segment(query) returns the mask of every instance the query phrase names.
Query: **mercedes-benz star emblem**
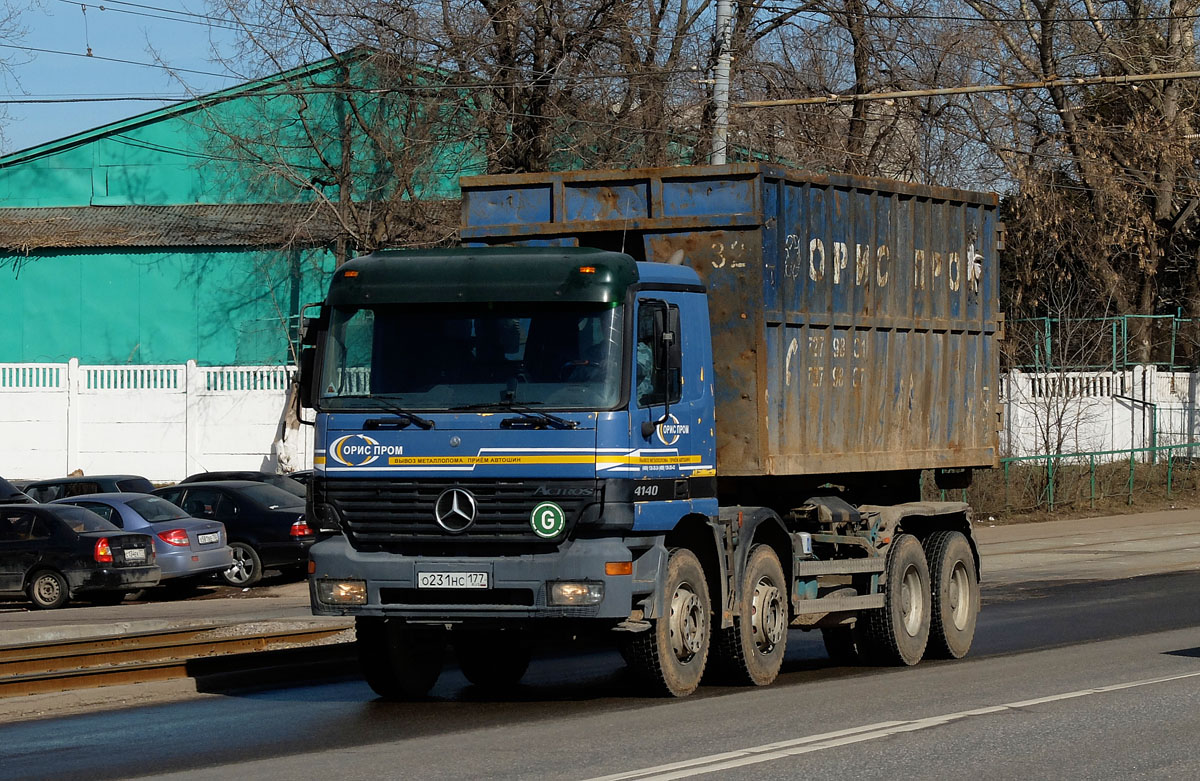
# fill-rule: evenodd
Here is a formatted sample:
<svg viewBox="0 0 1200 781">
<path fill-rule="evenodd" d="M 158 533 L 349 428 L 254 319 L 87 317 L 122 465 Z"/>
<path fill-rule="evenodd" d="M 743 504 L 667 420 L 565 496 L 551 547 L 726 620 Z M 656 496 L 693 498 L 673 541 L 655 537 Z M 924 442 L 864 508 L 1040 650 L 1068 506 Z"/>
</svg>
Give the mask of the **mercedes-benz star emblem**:
<svg viewBox="0 0 1200 781">
<path fill-rule="evenodd" d="M 451 533 L 461 533 L 470 527 L 476 518 L 477 510 L 477 503 L 475 498 L 469 491 L 458 488 L 451 488 L 441 493 L 435 503 L 434 510 L 435 519 L 439 526 Z"/>
</svg>

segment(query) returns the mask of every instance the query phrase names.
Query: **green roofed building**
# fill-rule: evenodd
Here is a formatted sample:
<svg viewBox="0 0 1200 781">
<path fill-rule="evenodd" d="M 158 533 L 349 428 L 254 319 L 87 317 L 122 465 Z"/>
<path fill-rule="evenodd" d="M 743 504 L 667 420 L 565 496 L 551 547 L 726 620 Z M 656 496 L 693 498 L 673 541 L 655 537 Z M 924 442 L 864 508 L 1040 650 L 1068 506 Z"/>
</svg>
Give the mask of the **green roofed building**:
<svg viewBox="0 0 1200 781">
<path fill-rule="evenodd" d="M 482 171 L 481 155 L 470 137 L 452 93 L 439 105 L 409 101 L 407 91 L 384 88 L 400 81 L 429 83 L 433 75 L 411 69 L 387 71 L 362 49 L 0 158 L 0 350 L 0 362 L 59 362 L 74 358 L 89 364 L 159 364 L 194 360 L 203 365 L 287 363 L 302 304 L 320 299 L 337 258 L 384 244 L 418 244 L 446 230 L 419 232 L 431 208 L 453 227 L 455 212 L 443 204 L 458 197 L 457 177 Z"/>
</svg>

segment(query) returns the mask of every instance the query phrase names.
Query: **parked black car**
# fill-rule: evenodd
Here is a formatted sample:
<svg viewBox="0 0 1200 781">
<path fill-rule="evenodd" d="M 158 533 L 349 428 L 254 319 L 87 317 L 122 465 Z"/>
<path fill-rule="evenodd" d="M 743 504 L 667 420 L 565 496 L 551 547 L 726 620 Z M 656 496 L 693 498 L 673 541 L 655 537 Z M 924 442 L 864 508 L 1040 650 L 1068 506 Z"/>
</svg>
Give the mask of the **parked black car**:
<svg viewBox="0 0 1200 781">
<path fill-rule="evenodd" d="M 32 503 L 35 501 L 10 482 L 0 476 L 0 504 L 9 504 Z"/>
<path fill-rule="evenodd" d="M 161 572 L 156 563 L 153 541 L 148 535 L 124 532 L 99 516 L 80 507 L 26 505 L 0 505 L 0 593 L 8 595 L 25 594 L 37 608 L 59 608 L 76 596 L 86 594 L 94 601 L 116 604 L 129 592 L 157 585 Z"/>
<path fill-rule="evenodd" d="M 308 550 L 318 537 L 306 522 L 304 499 L 267 483 L 247 481 L 186 482 L 151 492 L 179 506 L 192 517 L 217 520 L 225 525 L 229 545 L 233 551 L 233 565 L 220 576 L 228 585 L 245 587 L 255 584 L 261 579 L 265 567 L 304 572 L 307 566 Z"/>
<path fill-rule="evenodd" d="M 199 482 L 206 482 L 236 480 L 260 482 L 271 484 L 300 498 L 302 503 L 306 494 L 305 483 L 291 476 L 259 471 L 249 471 L 227 470 L 225 471 L 204 472 L 191 475 L 183 479 L 180 484 Z"/>
<path fill-rule="evenodd" d="M 99 493 L 122 492 L 150 493 L 154 487 L 152 483 L 144 477 L 133 475 L 94 475 L 88 476 L 65 477 L 34 481 L 25 486 L 25 493 L 38 502 L 46 503 L 60 498 Z"/>
</svg>

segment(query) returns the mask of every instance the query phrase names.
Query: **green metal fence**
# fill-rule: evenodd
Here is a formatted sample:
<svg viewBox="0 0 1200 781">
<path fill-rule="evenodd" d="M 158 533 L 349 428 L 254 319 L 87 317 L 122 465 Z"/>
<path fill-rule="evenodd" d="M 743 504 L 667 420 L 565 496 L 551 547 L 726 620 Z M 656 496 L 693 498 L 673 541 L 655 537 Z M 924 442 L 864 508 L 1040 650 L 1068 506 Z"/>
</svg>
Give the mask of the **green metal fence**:
<svg viewBox="0 0 1200 781">
<path fill-rule="evenodd" d="M 1200 336 L 1200 322 L 1178 315 L 1130 315 L 1095 318 L 1065 318 L 1047 317 L 1014 319 L 1009 326 L 1008 348 L 1010 368 L 1035 371 L 1088 370 L 1121 371 L 1136 365 L 1154 365 L 1167 370 L 1186 370 L 1194 368 L 1199 354 L 1197 340 Z M 1139 338 L 1148 339 L 1148 356 L 1141 360 Z"/>
</svg>

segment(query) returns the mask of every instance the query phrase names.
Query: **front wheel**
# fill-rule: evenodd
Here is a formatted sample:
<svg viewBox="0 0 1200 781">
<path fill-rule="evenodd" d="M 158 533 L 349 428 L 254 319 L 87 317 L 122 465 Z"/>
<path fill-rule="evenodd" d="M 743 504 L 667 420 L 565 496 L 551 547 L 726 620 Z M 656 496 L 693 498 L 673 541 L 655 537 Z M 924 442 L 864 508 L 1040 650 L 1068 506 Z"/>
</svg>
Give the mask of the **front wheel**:
<svg viewBox="0 0 1200 781">
<path fill-rule="evenodd" d="M 703 568 L 695 554 L 688 549 L 673 549 L 669 556 L 664 587 L 666 597 L 664 614 L 656 618 L 649 630 L 630 636 L 623 654 L 635 673 L 658 694 L 679 697 L 690 695 L 699 685 L 708 659 L 711 631 L 711 602 Z"/>
<path fill-rule="evenodd" d="M 28 597 L 35 607 L 39 609 L 56 609 L 64 606 L 69 601 L 69 590 L 65 578 L 57 572 L 50 570 L 44 570 L 35 574 L 29 582 L 26 592 Z"/>
<path fill-rule="evenodd" d="M 922 659 L 929 638 L 931 619 L 931 601 L 930 576 L 923 549 L 919 541 L 911 534 L 899 534 L 893 541 L 887 554 L 885 604 L 882 608 L 865 611 L 855 628 L 860 630 L 858 648 L 860 655 L 870 662 L 895 665 L 915 665 Z"/>
<path fill-rule="evenodd" d="M 470 683 L 484 689 L 502 689 L 516 686 L 527 671 L 532 653 L 530 642 L 522 633 L 496 631 L 490 632 L 455 631 L 453 645 L 461 670 Z"/>
<path fill-rule="evenodd" d="M 715 651 L 719 668 L 733 684 L 764 686 L 773 682 L 780 671 L 786 647 L 789 618 L 786 583 L 778 557 L 771 547 L 759 544 L 751 550 L 742 581 L 741 595 L 734 626 L 718 631 Z"/>
<path fill-rule="evenodd" d="M 961 658 L 967 654 L 973 641 L 980 604 L 980 591 L 972 550 L 964 535 L 956 531 L 940 531 L 932 534 L 924 540 L 924 549 L 930 572 L 932 587 L 932 616 L 930 641 L 926 654 L 932 658 Z"/>
<path fill-rule="evenodd" d="M 356 622 L 356 644 L 360 665 L 365 679 L 375 693 L 387 700 L 409 700 L 424 697 L 435 684 L 443 668 L 445 649 L 445 630 L 440 626 L 410 625 L 396 619 L 372 617 L 357 617 Z"/>
<path fill-rule="evenodd" d="M 262 579 L 262 566 L 260 558 L 255 550 L 248 544 L 241 542 L 231 542 L 230 546 L 233 560 L 231 566 L 221 573 L 221 579 L 225 584 L 236 587 L 248 587 L 256 584 Z"/>
</svg>

